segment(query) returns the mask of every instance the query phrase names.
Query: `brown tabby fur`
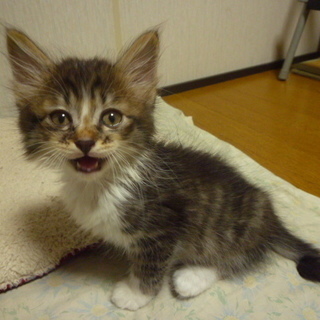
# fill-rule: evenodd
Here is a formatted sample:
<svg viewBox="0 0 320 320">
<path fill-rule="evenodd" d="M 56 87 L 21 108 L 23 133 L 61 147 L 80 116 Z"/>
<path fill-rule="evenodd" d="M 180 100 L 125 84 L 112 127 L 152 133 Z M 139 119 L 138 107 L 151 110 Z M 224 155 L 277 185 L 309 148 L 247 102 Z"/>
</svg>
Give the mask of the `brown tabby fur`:
<svg viewBox="0 0 320 320">
<path fill-rule="evenodd" d="M 140 36 L 115 64 L 103 59 L 80 60 L 72 58 L 54 62 L 25 35 L 19 31 L 11 29 L 7 34 L 9 56 L 15 80 L 14 90 L 20 115 L 20 126 L 23 136 L 26 153 L 29 158 L 38 158 L 44 163 L 60 168 L 69 167 L 63 174 L 75 178 L 66 178 L 68 188 L 76 190 L 81 178 L 94 189 L 98 180 L 103 189 L 98 189 L 96 196 L 112 187 L 123 188 L 130 196 L 126 198 L 119 195 L 119 203 L 115 205 L 120 225 L 117 236 L 127 240 L 128 246 L 110 237 L 110 241 L 126 251 L 131 262 L 131 272 L 139 282 L 139 288 L 143 294 L 154 296 L 160 289 L 165 274 L 186 266 L 202 266 L 214 269 L 220 278 L 224 279 L 248 272 L 263 261 L 269 251 L 274 251 L 296 262 L 300 274 L 308 280 L 320 281 L 320 252 L 287 231 L 275 214 L 270 198 L 266 193 L 250 183 L 236 171 L 216 156 L 177 145 L 160 143 L 154 140 L 154 127 L 153 112 L 157 89 L 156 67 L 159 49 L 159 38 L 156 31 L 151 31 Z M 81 157 L 90 155 L 91 147 L 99 144 L 103 151 L 96 157 L 103 160 L 102 168 L 93 179 L 87 178 L 90 174 L 78 173 L 70 162 L 79 160 L 62 152 L 61 148 L 84 151 Z M 96 116 L 111 107 L 120 112 L 124 119 L 118 128 L 107 128 Z M 61 128 L 53 125 L 49 115 L 61 106 L 70 114 L 71 125 Z M 90 106 L 86 116 L 80 121 L 85 99 Z M 108 216 L 110 208 L 106 205 L 104 215 Z M 79 199 L 87 194 L 81 192 Z M 108 150 L 112 150 L 113 156 L 109 155 Z M 92 203 L 93 211 L 97 204 Z"/>
</svg>

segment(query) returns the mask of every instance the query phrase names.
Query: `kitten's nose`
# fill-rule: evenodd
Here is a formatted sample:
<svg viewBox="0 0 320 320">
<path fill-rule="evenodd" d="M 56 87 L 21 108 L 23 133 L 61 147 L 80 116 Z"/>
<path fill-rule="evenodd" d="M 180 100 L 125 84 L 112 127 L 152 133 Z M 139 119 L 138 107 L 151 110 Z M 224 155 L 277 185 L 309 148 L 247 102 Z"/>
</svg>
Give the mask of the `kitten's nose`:
<svg viewBox="0 0 320 320">
<path fill-rule="evenodd" d="M 75 144 L 84 154 L 88 154 L 93 146 L 95 145 L 95 141 L 93 140 L 79 140 L 75 142 Z"/>
</svg>

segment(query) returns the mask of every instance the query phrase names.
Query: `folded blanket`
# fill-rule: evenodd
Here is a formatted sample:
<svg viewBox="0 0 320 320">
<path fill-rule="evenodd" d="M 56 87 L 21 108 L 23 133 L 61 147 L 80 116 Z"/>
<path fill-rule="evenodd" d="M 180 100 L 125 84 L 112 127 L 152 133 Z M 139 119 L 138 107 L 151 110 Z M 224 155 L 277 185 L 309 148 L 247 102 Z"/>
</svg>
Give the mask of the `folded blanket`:
<svg viewBox="0 0 320 320">
<path fill-rule="evenodd" d="M 95 242 L 90 236 L 81 233 L 65 211 L 59 197 L 59 175 L 46 169 L 42 169 L 24 159 L 22 149 L 15 119 L 6 118 L 0 120 L 0 129 L 1 133 L 0 148 L 1 152 L 0 161 L 0 265 L 0 291 L 4 291 L 22 284 L 48 273 L 60 263 L 61 259 L 78 252 Z"/>
</svg>

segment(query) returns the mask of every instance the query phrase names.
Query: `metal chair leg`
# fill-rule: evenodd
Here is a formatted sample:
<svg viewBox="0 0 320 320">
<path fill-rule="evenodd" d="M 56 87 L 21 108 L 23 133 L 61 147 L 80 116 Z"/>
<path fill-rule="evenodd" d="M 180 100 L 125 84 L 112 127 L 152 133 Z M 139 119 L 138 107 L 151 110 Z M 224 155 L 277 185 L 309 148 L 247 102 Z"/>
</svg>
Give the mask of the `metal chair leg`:
<svg viewBox="0 0 320 320">
<path fill-rule="evenodd" d="M 281 80 L 286 80 L 288 77 L 290 70 L 299 41 L 301 37 L 303 31 L 310 11 L 307 7 L 307 3 L 304 3 L 303 6 L 297 25 L 286 57 L 281 70 L 278 77 Z"/>
</svg>

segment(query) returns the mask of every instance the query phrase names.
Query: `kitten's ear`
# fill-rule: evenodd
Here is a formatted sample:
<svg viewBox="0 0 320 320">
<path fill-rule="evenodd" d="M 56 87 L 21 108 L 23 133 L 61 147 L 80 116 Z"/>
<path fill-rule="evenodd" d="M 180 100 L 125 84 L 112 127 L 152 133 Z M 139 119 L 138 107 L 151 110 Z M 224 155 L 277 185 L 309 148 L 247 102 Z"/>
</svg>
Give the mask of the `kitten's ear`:
<svg viewBox="0 0 320 320">
<path fill-rule="evenodd" d="M 48 68 L 53 63 L 50 59 L 37 45 L 22 32 L 15 29 L 7 29 L 7 47 L 9 55 L 9 59 L 12 67 L 14 77 L 16 81 L 22 84 L 33 85 L 35 80 L 40 80 L 41 76 Z"/>
<path fill-rule="evenodd" d="M 138 95 L 143 95 L 151 91 L 155 92 L 157 84 L 157 67 L 159 52 L 159 36 L 157 31 L 148 31 L 136 39 L 132 44 L 121 56 L 116 64 L 116 69 L 120 71 L 125 78 L 127 85 L 137 92 Z"/>
</svg>

